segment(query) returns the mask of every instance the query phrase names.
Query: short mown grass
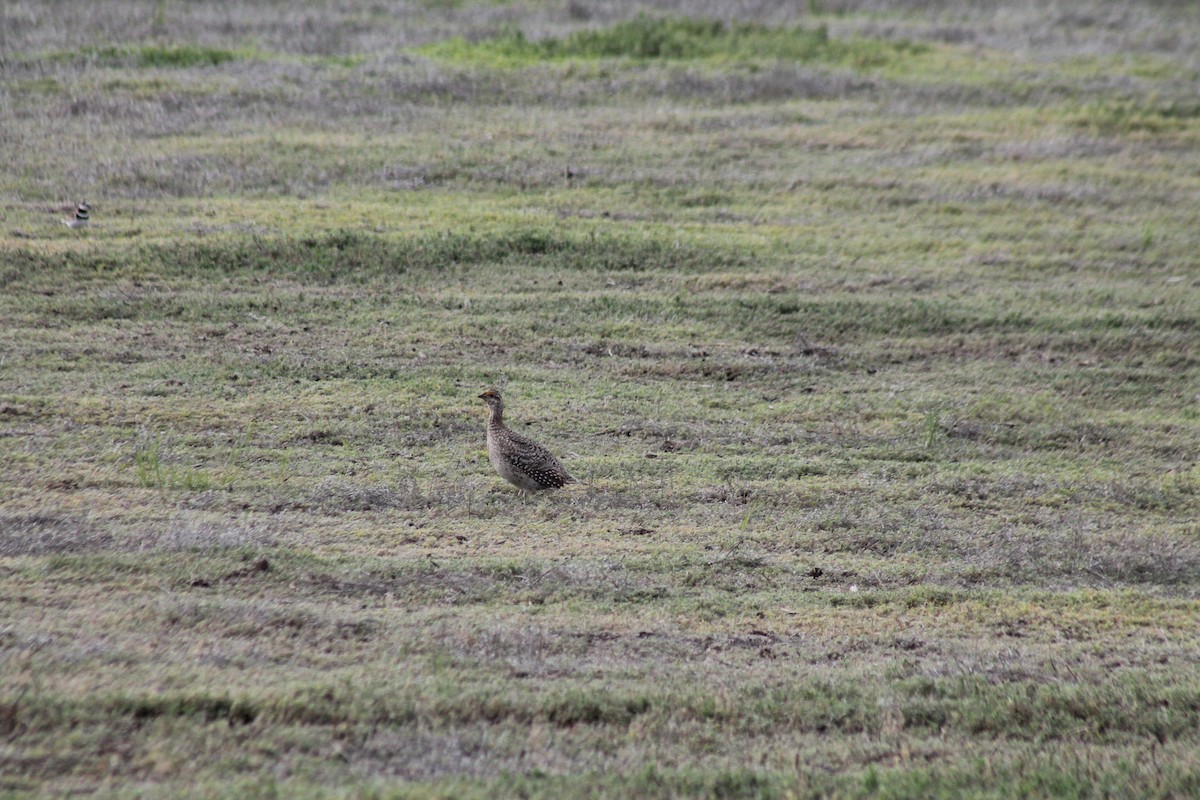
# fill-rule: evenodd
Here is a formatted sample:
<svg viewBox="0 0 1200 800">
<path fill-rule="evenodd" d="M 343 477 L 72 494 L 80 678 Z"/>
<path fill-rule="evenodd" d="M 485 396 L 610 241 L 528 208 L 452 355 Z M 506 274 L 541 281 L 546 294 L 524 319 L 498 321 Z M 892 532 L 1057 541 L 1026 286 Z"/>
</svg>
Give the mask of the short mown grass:
<svg viewBox="0 0 1200 800">
<path fill-rule="evenodd" d="M 760 6 L 760 16 L 712 19 L 712 9 L 387 2 L 369 8 L 86 4 L 76 27 L 43 25 L 38 4 L 18 0 L 3 7 L 0 219 L 0 792 L 16 796 L 269 797 L 1188 797 L 1200 792 L 1200 673 L 1196 587 L 1200 584 L 1197 209 L 1194 19 L 1174 9 L 1103 0 L 1093 13 L 963 4 L 937 15 L 881 2 L 845 8 Z M 480 390 L 502 389 L 511 425 L 550 446 L 585 484 L 523 500 L 487 464 Z M 94 222 L 76 231 L 59 223 L 85 197 Z"/>
</svg>

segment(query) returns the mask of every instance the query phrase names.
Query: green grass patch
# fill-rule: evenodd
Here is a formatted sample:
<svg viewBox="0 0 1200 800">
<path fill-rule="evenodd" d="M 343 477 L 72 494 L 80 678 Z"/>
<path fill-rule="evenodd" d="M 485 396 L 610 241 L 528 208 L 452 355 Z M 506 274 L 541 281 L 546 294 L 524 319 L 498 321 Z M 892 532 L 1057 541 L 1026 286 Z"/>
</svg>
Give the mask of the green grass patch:
<svg viewBox="0 0 1200 800">
<path fill-rule="evenodd" d="M 1200 103 L 1183 100 L 1158 100 L 1150 99 L 1135 99 L 1108 100 L 1087 105 L 1070 114 L 1068 118 L 1073 126 L 1107 136 L 1133 134 L 1154 135 L 1194 130 L 1200 115 Z"/>
<path fill-rule="evenodd" d="M 137 273 L 149 267 L 171 271 L 181 269 L 227 275 L 260 272 L 267 274 L 295 273 L 307 280 L 336 283 L 353 283 L 414 273 L 428 274 L 455 272 L 466 266 L 534 263 L 542 269 L 587 272 L 689 272 L 751 264 L 756 256 L 745 248 L 700 247 L 645 236 L 616 233 L 568 233 L 540 227 L 526 227 L 498 233 L 465 233 L 443 232 L 392 239 L 350 230 L 332 231 L 311 236 L 252 239 L 185 245 L 147 245 L 116 257 L 95 253 L 20 257 L 13 262 L 6 281 L 37 281 L 49 262 L 65 264 L 80 277 Z M 92 309 L 62 310 L 69 315 L 120 314 L 119 305 L 95 299 L 84 301 Z"/>
<path fill-rule="evenodd" d="M 182 69 L 219 66 L 230 62 L 255 57 L 252 51 L 221 48 L 190 44 L 178 45 L 158 45 L 87 47 L 74 51 L 61 51 L 50 54 L 48 60 L 55 62 L 71 62 L 82 61 L 91 65 L 107 67 L 162 68 Z"/>
<path fill-rule="evenodd" d="M 660 18 L 643 14 L 607 28 L 577 31 L 560 38 L 530 39 L 515 28 L 492 38 L 471 42 L 458 37 L 421 47 L 419 53 L 444 60 L 483 65 L 517 67 L 545 61 L 619 59 L 638 61 L 686 61 L 739 62 L 789 61 L 804 63 L 821 63 L 858 68 L 880 67 L 926 50 L 928 46 L 901 41 L 858 39 L 832 40 L 825 26 L 773 28 L 753 23 L 732 23 L 700 18 Z"/>
<path fill-rule="evenodd" d="M 52 63 L 67 63 L 114 69 L 156 69 L 183 70 L 217 67 L 237 61 L 268 61 L 277 60 L 347 67 L 353 67 L 362 63 L 362 56 L 354 55 L 291 56 L 269 53 L 253 47 L 223 48 L 192 44 L 173 45 L 138 45 L 88 47 L 72 50 L 54 51 L 32 60 L 42 60 Z M 121 88 L 119 80 L 108 88 Z"/>
</svg>

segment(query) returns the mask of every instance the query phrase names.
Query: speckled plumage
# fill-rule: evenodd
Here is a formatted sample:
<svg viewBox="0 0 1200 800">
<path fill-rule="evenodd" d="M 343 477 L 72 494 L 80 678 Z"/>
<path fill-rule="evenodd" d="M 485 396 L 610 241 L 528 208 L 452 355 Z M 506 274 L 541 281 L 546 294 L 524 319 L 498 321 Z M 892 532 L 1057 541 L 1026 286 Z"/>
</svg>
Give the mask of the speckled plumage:
<svg viewBox="0 0 1200 800">
<path fill-rule="evenodd" d="M 550 451 L 528 438 L 510 430 L 503 424 L 503 401 L 501 395 L 492 389 L 478 396 L 489 406 L 489 418 L 487 432 L 487 444 L 490 461 L 500 476 L 524 492 L 533 492 L 560 487 L 576 481 Z"/>
</svg>

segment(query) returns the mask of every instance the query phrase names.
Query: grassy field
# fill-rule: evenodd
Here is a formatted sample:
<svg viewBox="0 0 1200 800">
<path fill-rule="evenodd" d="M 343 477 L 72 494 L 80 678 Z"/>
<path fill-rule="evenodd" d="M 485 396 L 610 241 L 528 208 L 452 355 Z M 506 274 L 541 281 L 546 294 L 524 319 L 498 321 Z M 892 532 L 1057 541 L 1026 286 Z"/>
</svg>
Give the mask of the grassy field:
<svg viewBox="0 0 1200 800">
<path fill-rule="evenodd" d="M 0 14 L 0 797 L 274 797 L 1168 798 L 1200 795 L 1200 16 L 1190 3 L 883 2 L 399 2 L 315 4 L 9 0 Z M 480 390 L 502 388 L 512 425 L 550 446 L 585 484 L 525 501 L 488 466 Z M 74 231 L 59 222 L 86 197 L 94 223 Z"/>
</svg>

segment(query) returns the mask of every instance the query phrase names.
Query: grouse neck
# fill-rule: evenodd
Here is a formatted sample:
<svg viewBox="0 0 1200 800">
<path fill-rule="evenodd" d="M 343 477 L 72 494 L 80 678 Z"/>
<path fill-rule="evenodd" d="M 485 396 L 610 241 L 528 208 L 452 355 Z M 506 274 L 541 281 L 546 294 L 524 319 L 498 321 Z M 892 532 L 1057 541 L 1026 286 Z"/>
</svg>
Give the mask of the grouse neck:
<svg viewBox="0 0 1200 800">
<path fill-rule="evenodd" d="M 494 428 L 503 428 L 503 408 L 500 406 L 489 407 L 489 427 Z"/>
</svg>

